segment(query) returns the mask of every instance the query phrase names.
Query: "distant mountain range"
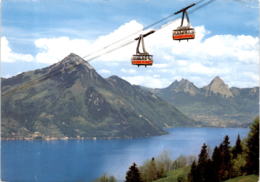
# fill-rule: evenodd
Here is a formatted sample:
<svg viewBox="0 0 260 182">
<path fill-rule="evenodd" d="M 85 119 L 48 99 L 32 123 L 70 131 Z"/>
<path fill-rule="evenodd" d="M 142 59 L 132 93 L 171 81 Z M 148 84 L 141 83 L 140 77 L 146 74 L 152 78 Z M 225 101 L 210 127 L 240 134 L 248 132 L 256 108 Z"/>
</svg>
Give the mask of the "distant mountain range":
<svg viewBox="0 0 260 182">
<path fill-rule="evenodd" d="M 71 54 L 59 62 L 46 68 L 22 73 L 16 76 L 6 79 L 1 78 L 2 84 L 2 129 L 1 133 L 2 139 L 47 139 L 90 138 L 94 139 L 105 138 L 123 138 L 140 137 L 165 134 L 164 127 L 190 126 L 197 126 L 200 124 L 189 118 L 183 114 L 171 104 L 168 103 L 150 91 L 145 90 L 141 87 L 132 85 L 126 81 L 116 76 L 112 76 L 105 79 L 98 74 L 90 64 L 75 54 Z"/>
<path fill-rule="evenodd" d="M 175 81 L 170 85 L 166 88 L 160 89 L 147 89 L 156 94 L 162 98 L 166 101 L 172 104 L 189 117 L 201 122 L 208 126 L 227 127 L 247 127 L 250 123 L 259 113 L 259 87 L 249 88 L 238 88 L 234 87 L 230 88 L 221 78 L 217 76 L 211 81 L 208 85 L 201 88 L 196 87 L 193 83 L 185 79 L 179 81 Z"/>
</svg>

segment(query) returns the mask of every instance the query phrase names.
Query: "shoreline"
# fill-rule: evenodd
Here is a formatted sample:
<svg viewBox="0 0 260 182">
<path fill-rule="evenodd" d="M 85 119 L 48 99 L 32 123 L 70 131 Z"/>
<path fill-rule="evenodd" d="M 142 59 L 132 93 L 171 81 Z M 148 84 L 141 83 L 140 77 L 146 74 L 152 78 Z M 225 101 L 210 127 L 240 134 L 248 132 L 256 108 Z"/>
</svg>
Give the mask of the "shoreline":
<svg viewBox="0 0 260 182">
<path fill-rule="evenodd" d="M 222 127 L 204 126 L 201 126 L 197 127 L 166 127 L 165 133 L 164 133 L 157 135 L 136 136 L 125 136 L 121 137 L 117 136 L 113 137 L 83 137 L 79 136 L 75 137 L 56 137 L 44 136 L 36 135 L 29 137 L 9 137 L 5 138 L 1 137 L 0 140 L 1 141 L 60 141 L 77 140 L 93 140 L 91 141 L 100 140 L 116 140 L 133 139 L 137 139 L 160 136 L 165 135 L 166 135 L 170 132 L 167 131 L 167 129 L 180 128 L 226 128 L 226 129 L 230 128 L 234 129 L 235 128 L 249 128 L 247 127 Z"/>
</svg>

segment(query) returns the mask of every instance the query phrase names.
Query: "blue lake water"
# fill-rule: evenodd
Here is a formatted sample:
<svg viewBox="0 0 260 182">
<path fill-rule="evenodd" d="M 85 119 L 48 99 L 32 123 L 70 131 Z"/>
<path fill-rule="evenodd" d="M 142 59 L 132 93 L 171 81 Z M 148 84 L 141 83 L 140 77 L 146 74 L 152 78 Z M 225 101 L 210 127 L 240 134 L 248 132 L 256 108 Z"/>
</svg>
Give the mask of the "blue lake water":
<svg viewBox="0 0 260 182">
<path fill-rule="evenodd" d="M 198 155 L 202 144 L 206 142 L 212 149 L 222 141 L 225 135 L 229 135 L 232 145 L 234 144 L 238 133 L 243 139 L 247 134 L 250 129 L 240 128 L 175 128 L 168 130 L 170 134 L 166 135 L 147 138 L 132 139 L 110 140 L 99 140 L 95 141 L 83 140 L 57 141 L 2 141 L 1 152 L 1 177 L 2 181 L 13 182 L 31 182 L 35 181 L 40 182 L 90 182 L 104 173 L 113 175 L 122 180 L 129 166 L 134 162 L 140 165 L 145 160 L 159 155 L 162 151 L 166 150 L 171 153 L 173 160 L 180 155 Z"/>
</svg>

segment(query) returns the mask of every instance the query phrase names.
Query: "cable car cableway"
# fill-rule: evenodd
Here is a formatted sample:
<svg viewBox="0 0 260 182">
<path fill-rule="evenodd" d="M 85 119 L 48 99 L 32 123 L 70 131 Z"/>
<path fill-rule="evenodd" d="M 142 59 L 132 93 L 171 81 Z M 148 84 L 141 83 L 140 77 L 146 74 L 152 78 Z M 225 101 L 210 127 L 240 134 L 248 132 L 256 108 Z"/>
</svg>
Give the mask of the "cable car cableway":
<svg viewBox="0 0 260 182">
<path fill-rule="evenodd" d="M 151 31 L 144 35 L 141 34 L 138 38 L 134 39 L 139 41 L 138 42 L 136 50 L 136 54 L 133 55 L 131 61 L 133 65 L 137 65 L 138 67 L 141 66 L 152 66 L 153 62 L 153 55 L 151 55 L 146 51 L 144 43 L 144 37 L 145 37 L 155 32 L 154 30 Z M 143 52 L 140 52 L 140 44 L 142 47 Z"/>
<path fill-rule="evenodd" d="M 129 45 L 138 40 L 139 40 L 139 37 L 133 40 L 130 40 L 125 43 L 119 44 L 117 47 L 111 48 L 114 45 L 127 39 L 130 35 L 127 36 L 117 41 L 103 47 L 97 51 L 93 52 L 92 53 L 88 55 L 83 57 L 84 58 L 88 57 L 85 61 L 89 62 L 95 59 L 122 48 Z M 8 89 L 1 93 L 2 96 L 6 96 L 10 95 L 15 92 L 20 90 L 29 88 L 32 86 L 36 85 L 49 78 L 50 78 L 50 74 L 49 72 L 45 74 L 36 79 L 31 80 L 24 83 L 23 84 L 11 89 Z M 195 12 L 217 0 L 207 0 L 209 1 L 204 0 L 200 0 L 196 3 L 193 4 L 197 5 L 195 4 L 201 4 L 201 5 L 194 9 L 190 11 L 190 14 Z M 152 24 L 147 26 L 141 30 L 135 33 L 131 34 L 132 35 L 133 35 L 141 31 L 143 31 L 151 27 L 167 20 L 171 17 L 178 13 L 176 11 L 176 13 L 172 15 L 172 14 Z M 51 70 L 52 76 L 60 74 L 60 72 L 56 70 L 52 71 Z M 76 68 L 78 66 L 73 64 L 69 67 L 72 69 Z M 161 26 L 157 31 L 168 26 L 168 25 L 164 26 Z M 156 32 L 153 29 L 152 33 Z M 145 37 L 146 34 L 142 36 Z M 171 20 L 172 21 L 176 19 Z M 112 49 L 107 49 L 110 48 Z"/>
<path fill-rule="evenodd" d="M 181 25 L 174 30 L 173 31 L 173 40 L 180 40 L 178 41 L 185 40 L 194 39 L 195 37 L 195 32 L 194 28 L 191 27 L 189 19 L 187 10 L 197 4 L 194 3 L 174 13 L 175 15 L 181 13 L 182 13 Z M 185 26 L 183 26 L 184 21 L 185 17 L 187 21 L 187 25 Z"/>
</svg>

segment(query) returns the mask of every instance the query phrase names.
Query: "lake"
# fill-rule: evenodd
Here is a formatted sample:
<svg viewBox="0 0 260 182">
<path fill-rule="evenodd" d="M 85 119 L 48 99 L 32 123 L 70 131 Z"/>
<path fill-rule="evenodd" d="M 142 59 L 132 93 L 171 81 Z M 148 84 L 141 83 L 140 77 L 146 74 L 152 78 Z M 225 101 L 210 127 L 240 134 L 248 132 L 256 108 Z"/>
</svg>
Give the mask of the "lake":
<svg viewBox="0 0 260 182">
<path fill-rule="evenodd" d="M 13 182 L 31 182 L 35 181 L 40 182 L 90 182 L 104 173 L 116 176 L 119 179 L 123 180 L 127 169 L 134 161 L 140 166 L 144 160 L 157 156 L 164 150 L 169 151 L 173 159 L 177 158 L 180 155 L 195 155 L 197 156 L 203 143 L 208 144 L 212 149 L 222 141 L 225 135 L 229 135 L 232 146 L 235 142 L 238 134 L 243 138 L 247 135 L 249 129 L 243 128 L 175 128 L 168 129 L 169 133 L 168 135 L 159 136 L 147 138 L 112 140 L 98 140 L 94 141 L 86 140 L 54 141 L 2 141 L 1 152 L 2 152 L 1 167 L 1 177 L 2 181 Z"/>
</svg>

